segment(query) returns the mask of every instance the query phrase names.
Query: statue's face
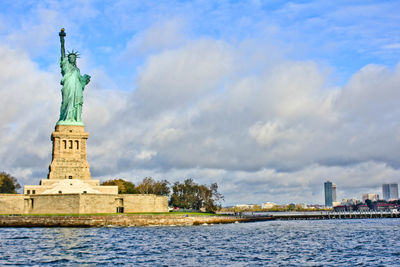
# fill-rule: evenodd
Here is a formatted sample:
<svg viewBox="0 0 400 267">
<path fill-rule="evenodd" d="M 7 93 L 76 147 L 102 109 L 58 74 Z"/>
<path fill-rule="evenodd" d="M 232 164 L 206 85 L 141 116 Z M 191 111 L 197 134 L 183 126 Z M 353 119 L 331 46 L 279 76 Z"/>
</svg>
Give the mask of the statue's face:
<svg viewBox="0 0 400 267">
<path fill-rule="evenodd" d="M 72 54 L 70 55 L 68 55 L 68 60 L 71 64 L 75 64 L 76 62 L 76 56 Z"/>
</svg>

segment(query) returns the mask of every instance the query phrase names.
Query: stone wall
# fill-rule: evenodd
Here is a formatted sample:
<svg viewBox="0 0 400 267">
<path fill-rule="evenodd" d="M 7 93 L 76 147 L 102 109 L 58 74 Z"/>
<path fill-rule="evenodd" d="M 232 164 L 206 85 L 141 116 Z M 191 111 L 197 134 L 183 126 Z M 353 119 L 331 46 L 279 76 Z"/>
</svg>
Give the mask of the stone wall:
<svg viewBox="0 0 400 267">
<path fill-rule="evenodd" d="M 0 214 L 23 214 L 24 212 L 24 197 L 26 196 L 19 194 L 0 194 Z"/>
<path fill-rule="evenodd" d="M 142 212 L 168 212 L 168 201 L 167 197 L 161 196 L 151 195 L 129 194 L 125 194 L 123 195 L 119 195 L 123 197 L 123 205 L 125 213 Z"/>
<path fill-rule="evenodd" d="M 126 213 L 143 212 L 168 212 L 168 201 L 167 197 L 153 195 L 123 194 L 119 195 L 101 194 L 60 194 L 38 195 L 4 194 L 0 194 L 0 214 L 79 214 L 102 213 L 116 213 L 117 211 Z"/>
<path fill-rule="evenodd" d="M 26 213 L 31 214 L 75 214 L 79 213 L 80 199 L 79 194 L 63 194 L 61 195 L 31 195 L 28 197 L 34 201 L 29 203 L 32 203 L 26 211 Z"/>
<path fill-rule="evenodd" d="M 116 199 L 120 197 L 117 195 L 109 195 L 87 194 L 83 194 L 81 195 L 80 196 L 80 209 L 79 213 L 81 214 L 96 213 L 116 213 L 117 204 Z"/>
</svg>

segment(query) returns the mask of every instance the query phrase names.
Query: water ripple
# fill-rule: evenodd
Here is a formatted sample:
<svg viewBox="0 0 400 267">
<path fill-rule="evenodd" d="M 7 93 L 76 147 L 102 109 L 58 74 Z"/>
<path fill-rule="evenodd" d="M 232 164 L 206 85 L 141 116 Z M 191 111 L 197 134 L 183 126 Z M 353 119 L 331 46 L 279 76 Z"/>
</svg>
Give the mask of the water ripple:
<svg viewBox="0 0 400 267">
<path fill-rule="evenodd" d="M 120 265 L 153 266 L 300 266 L 399 266 L 400 250 L 398 243 L 400 236 L 400 219 L 374 219 L 372 220 L 333 220 L 311 221 L 279 221 L 238 224 L 186 227 L 78 228 L 0 228 L 0 265 L 61 266 L 99 266 Z"/>
</svg>

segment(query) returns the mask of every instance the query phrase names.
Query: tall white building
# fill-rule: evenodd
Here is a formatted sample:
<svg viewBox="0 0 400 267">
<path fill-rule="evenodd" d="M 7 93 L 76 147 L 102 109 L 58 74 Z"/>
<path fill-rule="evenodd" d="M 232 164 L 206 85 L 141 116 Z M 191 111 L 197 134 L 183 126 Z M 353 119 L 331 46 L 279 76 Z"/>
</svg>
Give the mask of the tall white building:
<svg viewBox="0 0 400 267">
<path fill-rule="evenodd" d="M 382 188 L 383 198 L 384 199 L 388 201 L 389 200 L 395 200 L 399 199 L 398 192 L 398 184 L 394 183 L 392 184 L 382 184 Z"/>
</svg>

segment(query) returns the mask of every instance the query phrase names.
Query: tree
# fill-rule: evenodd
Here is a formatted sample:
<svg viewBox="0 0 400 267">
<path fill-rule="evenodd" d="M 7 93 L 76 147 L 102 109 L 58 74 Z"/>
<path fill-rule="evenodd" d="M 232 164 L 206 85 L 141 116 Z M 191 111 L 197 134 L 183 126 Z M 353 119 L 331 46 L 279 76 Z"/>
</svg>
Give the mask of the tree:
<svg viewBox="0 0 400 267">
<path fill-rule="evenodd" d="M 206 193 L 202 193 L 202 198 L 203 202 L 202 205 L 205 210 L 209 212 L 213 212 L 217 211 L 222 206 L 218 203 L 224 199 L 223 195 L 218 192 L 218 187 L 217 183 L 214 183 L 209 186 L 211 187 L 206 187 L 205 185 L 199 186 L 203 189 L 200 190 Z"/>
<path fill-rule="evenodd" d="M 394 204 L 400 205 L 400 199 L 396 199 L 398 200 L 391 200 L 387 203 Z"/>
<path fill-rule="evenodd" d="M 143 180 L 136 188 L 138 193 L 141 194 L 152 194 L 165 196 L 169 196 L 170 192 L 169 183 L 167 180 L 156 181 L 151 177 L 147 177 L 143 179 Z"/>
<path fill-rule="evenodd" d="M 223 196 L 218 192 L 218 185 L 215 183 L 210 185 L 210 187 L 203 185 L 199 185 L 191 179 L 186 179 L 183 183 L 175 182 L 172 188 L 173 192 L 171 196 L 170 203 L 173 206 L 185 209 L 190 209 L 199 210 L 202 208 L 209 212 L 215 212 L 220 206 L 218 202 L 223 200 Z"/>
<path fill-rule="evenodd" d="M 374 207 L 372 201 L 370 199 L 366 199 L 365 203 L 368 207 L 368 208 L 372 210 Z"/>
<path fill-rule="evenodd" d="M 114 185 L 118 186 L 118 193 L 121 194 L 133 194 L 137 193 L 137 191 L 134 184 L 128 181 L 121 179 L 112 179 L 114 180 L 109 180 L 102 183 L 102 185 Z"/>
<path fill-rule="evenodd" d="M 197 209 L 196 198 L 196 193 L 197 187 L 198 185 L 194 183 L 192 179 L 186 179 L 183 183 L 175 182 L 172 188 L 173 192 L 171 196 L 170 202 L 173 206 L 185 209 Z"/>
<path fill-rule="evenodd" d="M 0 175 L 0 193 L 18 193 L 15 191 L 21 188 L 21 187 L 16 178 L 5 172 L 1 172 Z"/>
</svg>

